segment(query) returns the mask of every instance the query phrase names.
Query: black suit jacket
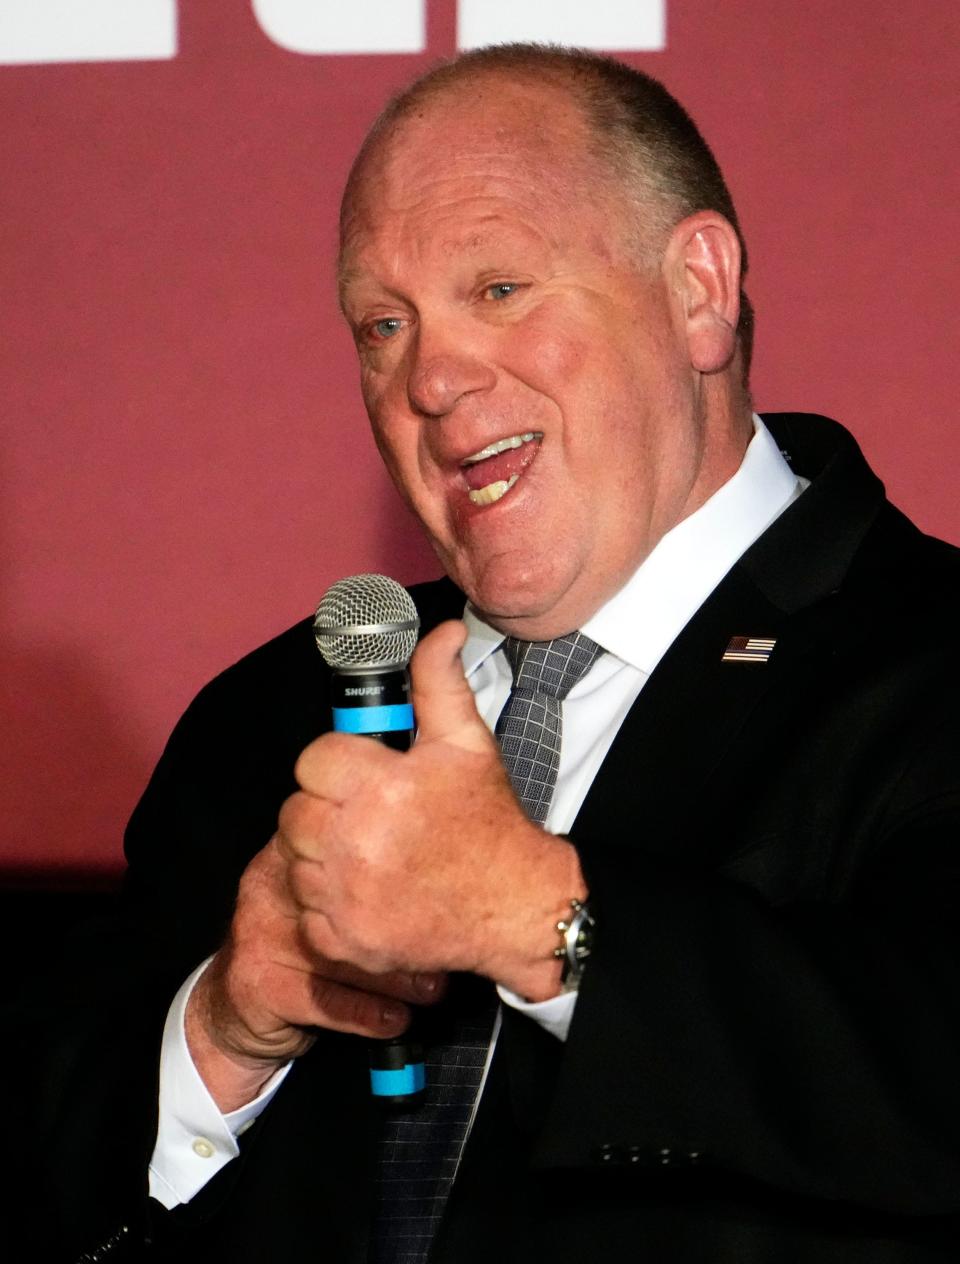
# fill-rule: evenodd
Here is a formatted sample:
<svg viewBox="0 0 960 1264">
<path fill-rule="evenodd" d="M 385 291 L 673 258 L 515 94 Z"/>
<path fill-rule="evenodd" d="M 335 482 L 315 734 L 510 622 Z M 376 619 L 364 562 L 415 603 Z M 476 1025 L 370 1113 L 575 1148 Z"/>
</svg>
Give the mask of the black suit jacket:
<svg viewBox="0 0 960 1264">
<path fill-rule="evenodd" d="M 793 466 L 813 484 L 728 573 L 660 662 L 619 733 L 570 832 L 585 868 L 599 925 L 566 1046 L 510 1011 L 434 1255 L 441 1264 L 568 1259 L 733 1264 L 836 1261 L 893 1264 L 960 1257 L 960 937 L 957 930 L 960 715 L 957 682 L 958 552 L 921 534 L 889 504 L 847 432 L 822 418 L 790 414 L 766 419 Z M 330 1264 L 365 1260 L 373 1128 L 362 1041 L 326 1033 L 294 1069 L 274 1102 L 242 1141 L 242 1153 L 192 1203 L 169 1216 L 147 1208 L 143 1189 L 155 1125 L 156 1052 L 165 1009 L 183 976 L 221 940 L 240 872 L 272 833 L 298 751 L 329 723 L 329 683 L 306 620 L 230 669 L 200 693 L 178 726 L 129 827 L 126 917 L 71 950 L 94 963 L 58 1003 L 57 1030 L 43 1061 L 42 1115 L 29 1126 L 42 1154 L 30 1182 L 67 1258 L 118 1233 L 125 1244 L 152 1240 L 148 1259 L 272 1261 L 310 1249 Z M 461 612 L 463 596 L 447 581 L 413 590 L 426 629 Z M 722 662 L 734 635 L 775 638 L 769 662 Z"/>
</svg>

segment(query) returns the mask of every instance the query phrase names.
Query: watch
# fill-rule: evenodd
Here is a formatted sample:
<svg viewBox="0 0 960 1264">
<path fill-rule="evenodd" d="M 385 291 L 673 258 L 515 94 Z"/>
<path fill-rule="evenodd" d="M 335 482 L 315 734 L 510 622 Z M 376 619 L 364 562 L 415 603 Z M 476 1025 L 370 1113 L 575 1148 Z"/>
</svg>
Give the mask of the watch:
<svg viewBox="0 0 960 1264">
<path fill-rule="evenodd" d="M 554 956 L 562 961 L 561 984 L 565 992 L 576 991 L 585 971 L 585 965 L 591 954 L 595 921 L 586 902 L 571 898 L 570 904 L 572 912 L 568 919 L 559 920 L 555 926 L 563 941 L 554 951 Z"/>
</svg>

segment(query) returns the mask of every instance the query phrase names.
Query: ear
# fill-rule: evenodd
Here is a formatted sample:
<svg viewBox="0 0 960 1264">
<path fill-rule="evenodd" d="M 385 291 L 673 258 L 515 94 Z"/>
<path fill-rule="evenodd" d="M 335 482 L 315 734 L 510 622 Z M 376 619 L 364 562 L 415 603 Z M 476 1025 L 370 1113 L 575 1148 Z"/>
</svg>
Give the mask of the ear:
<svg viewBox="0 0 960 1264">
<path fill-rule="evenodd" d="M 741 252 L 736 232 L 728 220 L 717 212 L 701 210 L 681 221 L 672 232 L 665 254 L 665 262 L 670 272 L 671 288 L 681 304 L 678 316 L 684 327 L 692 368 L 703 373 L 713 373 L 725 368 L 732 360 L 736 347 L 736 330 L 739 317 Z"/>
</svg>

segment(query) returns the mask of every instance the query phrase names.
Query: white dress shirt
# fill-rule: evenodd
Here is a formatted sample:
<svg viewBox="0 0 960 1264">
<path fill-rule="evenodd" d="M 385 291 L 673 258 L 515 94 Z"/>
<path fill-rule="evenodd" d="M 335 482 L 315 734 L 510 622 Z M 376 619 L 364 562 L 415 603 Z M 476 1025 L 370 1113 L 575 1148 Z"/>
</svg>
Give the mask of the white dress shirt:
<svg viewBox="0 0 960 1264">
<path fill-rule="evenodd" d="M 765 425 L 755 416 L 755 432 L 738 471 L 705 504 L 666 534 L 623 588 L 581 628 L 606 651 L 562 703 L 562 739 L 557 784 L 544 828 L 559 835 L 569 832 L 589 788 L 625 716 L 664 653 L 736 561 L 807 485 L 790 470 Z M 158 1137 L 150 1168 L 150 1194 L 168 1208 L 192 1198 L 239 1151 L 236 1139 L 269 1103 L 290 1067 L 274 1075 L 254 1102 L 223 1116 L 210 1096 L 189 1055 L 182 1025 L 187 999 L 206 962 L 183 984 L 168 1012 L 161 1052 Z M 500 647 L 504 635 L 486 624 L 468 607 L 464 616 L 469 632 L 461 658 L 481 716 L 492 729 L 511 689 L 511 670 Z M 575 992 L 532 1004 L 500 988 L 502 1000 L 530 1016 L 560 1039 L 565 1040 L 576 1002 Z"/>
</svg>

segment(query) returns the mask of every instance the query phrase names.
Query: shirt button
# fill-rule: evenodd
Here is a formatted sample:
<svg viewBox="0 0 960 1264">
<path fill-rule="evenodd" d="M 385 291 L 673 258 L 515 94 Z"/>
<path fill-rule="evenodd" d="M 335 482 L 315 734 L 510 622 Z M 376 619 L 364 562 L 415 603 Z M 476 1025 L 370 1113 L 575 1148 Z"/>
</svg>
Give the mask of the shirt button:
<svg viewBox="0 0 960 1264">
<path fill-rule="evenodd" d="M 205 1159 L 210 1158 L 215 1154 L 215 1147 L 210 1141 L 205 1138 L 200 1137 L 195 1139 L 192 1144 L 192 1149 L 197 1156 Z"/>
</svg>

